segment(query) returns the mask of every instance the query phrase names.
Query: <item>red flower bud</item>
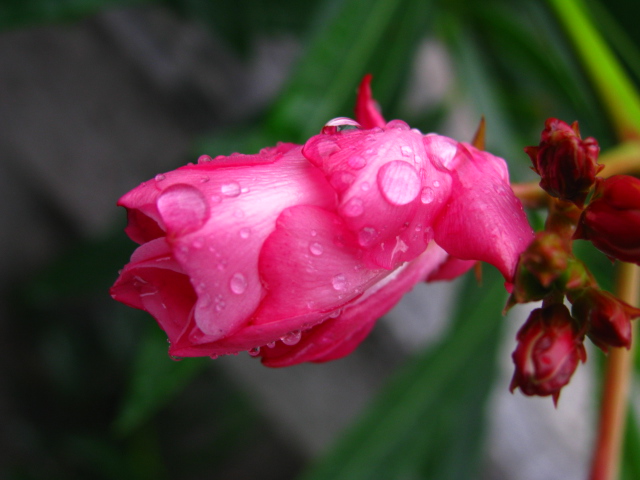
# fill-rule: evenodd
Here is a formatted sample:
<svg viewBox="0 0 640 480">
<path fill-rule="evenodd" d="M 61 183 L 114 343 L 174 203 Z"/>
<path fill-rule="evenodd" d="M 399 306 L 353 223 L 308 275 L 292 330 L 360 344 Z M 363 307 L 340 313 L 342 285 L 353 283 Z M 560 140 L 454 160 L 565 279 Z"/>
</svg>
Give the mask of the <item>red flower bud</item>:
<svg viewBox="0 0 640 480">
<path fill-rule="evenodd" d="M 550 117 L 545 123 L 545 128 L 542 133 L 539 146 L 526 147 L 525 151 L 531 158 L 533 165 L 533 170 L 541 176 L 540 186 L 548 193 L 555 197 L 570 201 L 582 207 L 590 189 L 594 183 L 596 176 L 605 166 L 597 164 L 599 149 L 597 141 L 591 137 L 582 140 L 579 132 L 578 123 L 574 122 L 571 126 L 560 120 Z"/>
<path fill-rule="evenodd" d="M 554 304 L 534 310 L 517 335 L 518 345 L 512 355 L 515 365 L 515 369 L 510 388 L 512 392 L 518 387 L 526 395 L 553 396 L 554 402 L 557 402 L 561 388 L 568 383 L 579 362 L 586 360 L 586 352 L 582 343 L 584 335 L 578 328 L 568 309 L 562 304 Z"/>
<path fill-rule="evenodd" d="M 596 288 L 587 288 L 580 291 L 574 300 L 572 309 L 573 316 L 581 322 L 585 322 L 588 326 L 587 334 L 591 340 L 606 353 L 610 347 L 621 347 L 630 348 L 632 336 L 631 319 L 635 318 L 640 316 L 640 310 L 620 300 L 610 293 Z"/>
<path fill-rule="evenodd" d="M 515 285 L 507 307 L 509 307 L 516 303 L 523 303 L 540 300 L 547 296 L 552 290 L 562 291 L 591 285 L 594 281 L 583 263 L 576 259 L 572 254 L 569 242 L 556 233 L 545 231 L 537 232 L 534 240 L 525 251 L 521 254 L 515 277 Z"/>
<path fill-rule="evenodd" d="M 640 264 L 640 179 L 624 175 L 617 175 L 598 181 L 593 198 L 581 215 L 574 238 L 589 240 L 600 250 L 608 256 L 624 261 Z"/>
</svg>

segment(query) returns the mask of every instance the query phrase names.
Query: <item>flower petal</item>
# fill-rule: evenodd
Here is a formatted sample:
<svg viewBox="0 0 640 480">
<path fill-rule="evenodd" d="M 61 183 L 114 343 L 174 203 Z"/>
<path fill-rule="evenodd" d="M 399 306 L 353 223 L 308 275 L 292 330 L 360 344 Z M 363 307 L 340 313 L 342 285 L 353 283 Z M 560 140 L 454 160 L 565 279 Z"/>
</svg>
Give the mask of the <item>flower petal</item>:
<svg viewBox="0 0 640 480">
<path fill-rule="evenodd" d="M 533 233 L 520 202 L 511 190 L 504 161 L 486 152 L 482 152 L 467 144 L 459 144 L 455 159 L 456 167 L 450 200 L 434 227 L 436 242 L 451 255 L 463 260 L 481 260 L 496 266 L 509 282 L 513 277 L 519 255 L 533 239 Z"/>
<path fill-rule="evenodd" d="M 314 206 L 297 206 L 285 210 L 278 219 L 275 230 L 264 243 L 260 257 L 260 272 L 268 293 L 256 315 L 255 324 L 267 323 L 314 312 L 324 317 L 360 295 L 370 286 L 390 272 L 382 269 L 367 269 L 363 263 L 363 251 L 359 246 L 355 237 L 347 228 L 343 220 L 334 213 Z"/>
<path fill-rule="evenodd" d="M 368 74 L 363 77 L 358 89 L 355 111 L 355 116 L 357 121 L 363 128 L 368 129 L 376 127 L 384 127 L 386 123 L 380 112 L 376 102 L 373 98 L 370 84 L 372 79 L 372 74 Z"/>
<path fill-rule="evenodd" d="M 262 349 L 262 360 L 265 365 L 272 367 L 283 367 L 309 361 L 316 362 L 324 362 L 343 357 L 351 353 L 366 336 L 380 317 L 386 313 L 417 283 L 424 280 L 432 271 L 436 270 L 447 257 L 446 252 L 432 242 L 424 253 L 414 260 L 374 285 L 357 301 L 346 306 L 339 316 L 332 318 L 302 333 L 300 342 L 292 346 L 278 344 L 274 349 Z"/>
</svg>

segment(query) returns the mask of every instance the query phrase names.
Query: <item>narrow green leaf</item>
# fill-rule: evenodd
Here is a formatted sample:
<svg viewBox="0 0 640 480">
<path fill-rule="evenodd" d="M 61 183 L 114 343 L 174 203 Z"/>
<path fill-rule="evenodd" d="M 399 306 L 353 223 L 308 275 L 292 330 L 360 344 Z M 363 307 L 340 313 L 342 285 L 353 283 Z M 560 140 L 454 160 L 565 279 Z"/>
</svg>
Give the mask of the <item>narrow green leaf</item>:
<svg viewBox="0 0 640 480">
<path fill-rule="evenodd" d="M 495 373 L 495 355 L 500 336 L 501 310 L 505 297 L 502 282 L 492 270 L 485 278 L 485 286 L 479 288 L 471 276 L 467 277 L 465 285 L 460 294 L 461 302 L 450 332 L 443 342 L 413 359 L 403 368 L 358 421 L 309 472 L 302 476 L 303 480 L 347 480 L 419 478 L 456 479 L 475 477 L 480 461 L 481 434 L 484 426 L 483 410 Z"/>
<path fill-rule="evenodd" d="M 150 418 L 186 386 L 207 364 L 210 359 L 202 358 L 189 358 L 182 361 L 171 361 L 168 357 L 167 352 L 168 348 L 165 334 L 154 325 L 150 324 L 147 336 L 142 342 L 132 373 L 131 382 L 119 413 L 113 425 L 113 429 L 117 434 L 126 435 L 132 432 Z"/>
<path fill-rule="evenodd" d="M 335 116 L 348 114 L 342 110 L 344 105 L 349 104 L 355 99 L 355 87 L 375 59 L 383 59 L 385 50 L 393 42 L 387 37 L 388 29 L 397 22 L 397 13 L 410 4 L 410 0 L 373 0 L 366 2 L 358 0 L 345 0 L 335 14 L 318 33 L 311 42 L 290 82 L 283 91 L 285 92 L 276 104 L 267 119 L 267 130 L 276 138 L 298 141 L 318 132 L 322 125 Z M 415 48 L 415 42 L 408 44 L 404 42 L 405 48 Z"/>
<path fill-rule="evenodd" d="M 572 41 L 583 64 L 608 111 L 619 137 L 623 139 L 636 138 L 640 137 L 640 97 L 636 88 L 628 77 L 623 68 L 587 14 L 582 2 L 578 0 L 548 0 Z"/>
</svg>

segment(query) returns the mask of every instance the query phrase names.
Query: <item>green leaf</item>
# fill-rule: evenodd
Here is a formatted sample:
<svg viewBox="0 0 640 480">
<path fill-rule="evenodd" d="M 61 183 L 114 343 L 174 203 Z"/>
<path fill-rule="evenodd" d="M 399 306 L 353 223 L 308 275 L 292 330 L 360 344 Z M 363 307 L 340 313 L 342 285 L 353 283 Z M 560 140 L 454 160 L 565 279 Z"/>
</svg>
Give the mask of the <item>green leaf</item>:
<svg viewBox="0 0 640 480">
<path fill-rule="evenodd" d="M 425 18 L 425 9 L 432 3 L 424 0 L 373 0 L 366 2 L 358 0 L 346 0 L 312 40 L 294 74 L 267 119 L 267 129 L 274 138 L 300 141 L 318 132 L 327 121 L 337 116 L 350 114 L 355 98 L 355 90 L 362 76 L 369 71 L 382 71 L 382 66 L 386 64 L 393 66 L 393 62 L 415 49 L 417 42 L 405 40 L 413 38 L 420 24 L 415 18 Z M 379 88 L 374 77 L 374 95 L 390 97 L 388 93 L 406 73 L 394 67 L 395 82 L 385 78 L 385 89 Z M 417 13 L 410 18 L 403 16 L 407 8 Z M 407 24 L 408 35 L 403 27 L 402 18 Z"/>
<path fill-rule="evenodd" d="M 304 480 L 320 480 L 411 479 L 424 478 L 455 479 L 475 477 L 481 460 L 481 436 L 484 426 L 484 407 L 496 372 L 495 357 L 500 338 L 501 312 L 505 297 L 501 278 L 493 270 L 485 272 L 485 286 L 478 287 L 473 276 L 467 276 L 464 287 L 460 293 L 461 302 L 448 335 L 441 343 L 412 359 L 395 377 L 363 415 L 333 446 L 329 453 L 301 478 Z"/>
<path fill-rule="evenodd" d="M 130 384 L 123 404 L 113 426 L 114 431 L 118 434 L 123 435 L 129 434 L 149 419 L 159 410 L 173 399 L 211 360 L 204 358 L 190 358 L 179 361 L 171 361 L 166 353 L 168 348 L 165 333 L 150 323 L 147 335 L 139 349 L 137 359 L 133 368 Z"/>
<path fill-rule="evenodd" d="M 582 62 L 603 102 L 621 139 L 640 137 L 640 96 L 636 88 L 588 15 L 584 6 L 580 0 L 548 0 L 572 41 Z"/>
</svg>

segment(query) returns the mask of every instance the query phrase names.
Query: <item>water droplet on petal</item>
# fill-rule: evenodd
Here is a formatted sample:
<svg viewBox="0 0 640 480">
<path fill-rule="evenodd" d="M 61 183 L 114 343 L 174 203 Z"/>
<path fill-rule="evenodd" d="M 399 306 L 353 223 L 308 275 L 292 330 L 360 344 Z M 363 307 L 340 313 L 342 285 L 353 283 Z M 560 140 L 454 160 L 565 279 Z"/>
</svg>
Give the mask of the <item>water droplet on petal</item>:
<svg viewBox="0 0 640 480">
<path fill-rule="evenodd" d="M 236 197 L 241 194 L 241 189 L 239 183 L 232 181 L 221 185 L 221 192 L 224 196 L 231 197 Z"/>
<path fill-rule="evenodd" d="M 200 183 L 205 183 L 209 181 L 210 180 L 208 176 L 204 176 L 200 177 Z"/>
<path fill-rule="evenodd" d="M 334 276 L 332 280 L 332 284 L 333 288 L 337 291 L 342 291 L 346 289 L 347 285 L 347 280 L 344 274 L 339 274 L 335 276 Z"/>
<path fill-rule="evenodd" d="M 210 359 L 215 360 L 219 358 L 219 355 L 215 354 L 211 354 L 213 355 L 210 355 Z"/>
<path fill-rule="evenodd" d="M 342 214 L 348 217 L 356 217 L 362 215 L 364 211 L 364 207 L 362 199 L 357 197 L 353 197 L 346 202 L 341 208 Z"/>
<path fill-rule="evenodd" d="M 193 241 L 192 245 L 194 249 L 199 249 L 203 247 L 204 243 L 204 242 L 203 238 L 198 238 Z"/>
<path fill-rule="evenodd" d="M 330 183 L 338 192 L 342 192 L 349 188 L 349 186 L 353 183 L 355 179 L 355 175 L 348 171 L 336 171 L 330 176 L 329 181 Z"/>
<path fill-rule="evenodd" d="M 408 131 L 410 129 L 409 125 L 405 122 L 401 120 L 392 120 L 391 121 L 387 123 L 386 128 L 390 128 Z"/>
<path fill-rule="evenodd" d="M 252 348 L 248 351 L 249 355 L 254 357 L 259 355 L 260 353 L 260 348 L 259 346 L 257 347 Z"/>
<path fill-rule="evenodd" d="M 265 345 L 269 348 L 274 348 L 276 344 L 276 342 L 274 341 L 270 342 L 269 342 Z"/>
<path fill-rule="evenodd" d="M 231 291 L 235 294 L 240 294 L 244 293 L 247 287 L 247 281 L 243 274 L 239 273 L 235 273 L 231 278 L 229 284 Z"/>
<path fill-rule="evenodd" d="M 309 250 L 312 255 L 316 256 L 320 256 L 324 252 L 324 248 L 321 244 L 317 242 L 314 242 L 309 245 Z"/>
<path fill-rule="evenodd" d="M 421 202 L 424 204 L 428 204 L 432 203 L 435 197 L 435 193 L 432 188 L 428 187 L 424 187 L 422 190 L 421 195 Z"/>
<path fill-rule="evenodd" d="M 354 155 L 349 158 L 348 162 L 347 162 L 350 167 L 357 170 L 363 168 L 366 164 L 366 159 L 363 157 L 359 155 Z"/>
<path fill-rule="evenodd" d="M 196 188 L 190 185 L 182 184 L 174 184 L 163 191 L 158 198 L 156 204 L 159 213 L 164 223 L 170 231 L 177 233 L 183 233 L 197 230 L 202 227 L 209 217 L 209 207 L 202 193 Z"/>
<path fill-rule="evenodd" d="M 438 180 L 434 180 L 432 183 L 432 185 L 436 188 L 438 188 L 440 186 L 440 182 Z"/>
<path fill-rule="evenodd" d="M 362 184 L 360 186 L 361 190 L 364 191 L 369 191 L 370 189 L 370 184 L 367 182 L 362 182 Z"/>
<path fill-rule="evenodd" d="M 310 235 L 313 237 L 317 236 L 317 231 L 315 230 L 311 230 Z"/>
<path fill-rule="evenodd" d="M 358 234 L 358 240 L 360 245 L 366 247 L 371 246 L 375 241 L 378 233 L 376 229 L 372 227 L 364 227 Z"/>
<path fill-rule="evenodd" d="M 163 180 L 165 180 L 166 176 L 163 174 L 157 174 L 155 177 L 155 181 L 159 182 Z"/>
<path fill-rule="evenodd" d="M 390 204 L 399 206 L 407 204 L 411 202 L 417 197 L 421 187 L 420 179 L 416 170 L 411 164 L 400 160 L 394 160 L 382 166 L 378 172 L 377 178 L 378 186 L 383 196 Z"/>
<path fill-rule="evenodd" d="M 222 295 L 218 294 L 214 299 L 215 309 L 218 313 L 224 310 L 226 306 L 226 303 L 223 298 Z"/>
<path fill-rule="evenodd" d="M 285 335 L 281 338 L 281 341 L 286 345 L 293 345 L 298 344 L 301 338 L 301 331 L 297 330 L 290 332 Z"/>
<path fill-rule="evenodd" d="M 250 228 L 246 227 L 242 228 L 241 228 L 239 232 L 239 236 L 243 239 L 246 239 L 250 237 L 251 233 L 251 232 Z"/>
<path fill-rule="evenodd" d="M 216 204 L 222 202 L 222 197 L 219 195 L 212 195 L 210 198 L 211 203 Z"/>
<path fill-rule="evenodd" d="M 406 145 L 401 147 L 401 152 L 404 157 L 408 157 L 412 155 L 413 154 L 413 150 L 410 146 L 406 146 Z"/>
</svg>

